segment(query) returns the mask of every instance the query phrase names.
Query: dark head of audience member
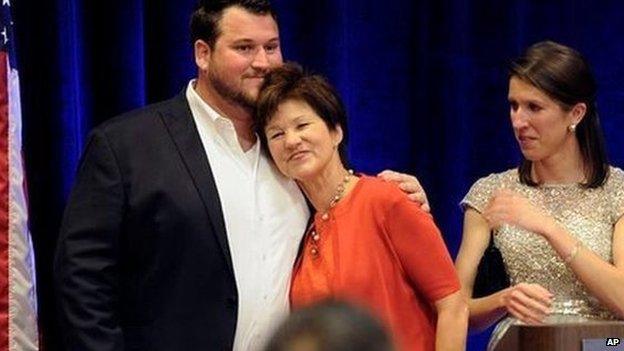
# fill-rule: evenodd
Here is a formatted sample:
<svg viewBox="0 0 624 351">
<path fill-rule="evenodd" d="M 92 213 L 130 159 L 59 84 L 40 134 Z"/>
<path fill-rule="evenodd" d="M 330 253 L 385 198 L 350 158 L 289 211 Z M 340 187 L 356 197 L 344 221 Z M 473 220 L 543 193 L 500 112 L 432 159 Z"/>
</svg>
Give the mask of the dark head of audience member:
<svg viewBox="0 0 624 351">
<path fill-rule="evenodd" d="M 264 351 L 390 351 L 394 350 L 391 340 L 380 323 L 364 310 L 340 301 L 329 300 L 296 311 L 287 318 L 276 332 Z"/>
</svg>

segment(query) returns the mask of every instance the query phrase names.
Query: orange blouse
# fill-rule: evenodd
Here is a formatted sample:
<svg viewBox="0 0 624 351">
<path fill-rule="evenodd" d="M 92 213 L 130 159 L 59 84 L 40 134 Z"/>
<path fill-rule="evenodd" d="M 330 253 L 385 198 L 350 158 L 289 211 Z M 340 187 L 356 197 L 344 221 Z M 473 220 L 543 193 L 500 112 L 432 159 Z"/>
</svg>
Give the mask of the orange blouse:
<svg viewBox="0 0 624 351">
<path fill-rule="evenodd" d="M 342 299 L 365 307 L 386 324 L 399 350 L 435 350 L 436 315 L 433 303 L 459 290 L 460 286 L 451 258 L 431 215 L 421 210 L 419 205 L 410 201 L 396 186 L 373 177 L 362 176 L 349 194 L 333 207 L 325 218 L 319 213 L 315 214 L 313 227 L 318 237 L 315 243 L 310 230 L 304 238 L 304 246 L 295 266 L 290 295 L 293 310 L 327 298 Z"/>
</svg>

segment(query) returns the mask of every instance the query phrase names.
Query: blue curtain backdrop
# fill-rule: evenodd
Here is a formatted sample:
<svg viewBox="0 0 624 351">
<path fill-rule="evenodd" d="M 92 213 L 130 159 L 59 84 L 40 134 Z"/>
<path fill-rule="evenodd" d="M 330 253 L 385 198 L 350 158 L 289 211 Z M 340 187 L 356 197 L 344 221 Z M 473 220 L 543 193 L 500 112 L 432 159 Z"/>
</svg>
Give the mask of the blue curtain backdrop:
<svg viewBox="0 0 624 351">
<path fill-rule="evenodd" d="M 278 11 L 285 57 L 328 76 L 341 92 L 350 116 L 350 154 L 355 170 L 371 173 L 388 168 L 417 175 L 427 190 L 436 219 L 453 254 L 457 251 L 461 235 L 462 214 L 457 204 L 477 177 L 516 166 L 519 155 L 508 120 L 506 63 L 533 42 L 550 39 L 573 46 L 585 54 L 593 66 L 600 88 L 598 103 L 612 164 L 624 167 L 624 145 L 621 140 L 624 99 L 624 4 L 620 1 L 536 1 L 420 0 L 412 1 L 334 0 L 273 0 Z M 86 135 L 93 126 L 121 112 L 170 97 L 182 90 L 195 71 L 187 30 L 188 18 L 196 0 L 134 0 L 112 1 L 50 0 L 13 2 L 22 80 L 25 155 L 28 173 L 31 226 L 37 252 L 41 329 L 46 350 L 62 350 L 57 328 L 51 280 L 51 262 L 61 216 Z M 482 350 L 487 333 L 470 338 L 470 350 Z"/>
</svg>

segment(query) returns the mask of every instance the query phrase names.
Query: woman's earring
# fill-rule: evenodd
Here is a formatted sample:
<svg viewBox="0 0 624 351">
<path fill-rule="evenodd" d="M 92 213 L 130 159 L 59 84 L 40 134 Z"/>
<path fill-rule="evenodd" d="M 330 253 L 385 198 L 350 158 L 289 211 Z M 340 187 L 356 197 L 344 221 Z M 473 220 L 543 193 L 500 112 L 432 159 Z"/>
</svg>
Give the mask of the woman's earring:
<svg viewBox="0 0 624 351">
<path fill-rule="evenodd" d="M 568 131 L 572 133 L 575 133 L 577 125 L 577 124 L 574 123 L 568 126 Z"/>
</svg>

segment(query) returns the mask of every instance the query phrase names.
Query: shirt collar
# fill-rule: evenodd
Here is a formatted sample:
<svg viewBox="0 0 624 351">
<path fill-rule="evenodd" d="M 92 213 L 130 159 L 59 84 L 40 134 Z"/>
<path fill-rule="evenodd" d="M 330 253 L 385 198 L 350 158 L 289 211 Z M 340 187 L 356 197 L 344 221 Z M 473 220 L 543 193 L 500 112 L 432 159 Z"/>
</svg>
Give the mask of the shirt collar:
<svg viewBox="0 0 624 351">
<path fill-rule="evenodd" d="M 192 79 L 189 83 L 186 90 L 186 97 L 188 101 L 192 111 L 195 111 L 201 115 L 197 117 L 206 118 L 213 123 L 219 120 L 225 120 L 231 123 L 231 121 L 224 116 L 223 116 L 201 98 L 195 89 L 196 79 Z"/>
<path fill-rule="evenodd" d="M 236 145 L 240 146 L 236 137 L 236 132 L 233 130 L 234 126 L 231 120 L 221 114 L 201 98 L 195 89 L 197 79 L 192 79 L 189 83 L 186 90 L 186 97 L 193 115 L 197 123 L 203 123 L 198 121 L 198 119 L 208 122 L 212 127 L 207 128 L 214 128 L 215 131 L 220 131 L 226 125 L 232 128 L 233 138 L 232 144 L 235 140 Z M 250 150 L 254 150 L 254 153 L 256 153 L 255 149 L 261 149 L 260 145 L 261 141 L 256 132 L 256 142 Z M 216 132 L 224 137 L 221 132 Z"/>
</svg>

